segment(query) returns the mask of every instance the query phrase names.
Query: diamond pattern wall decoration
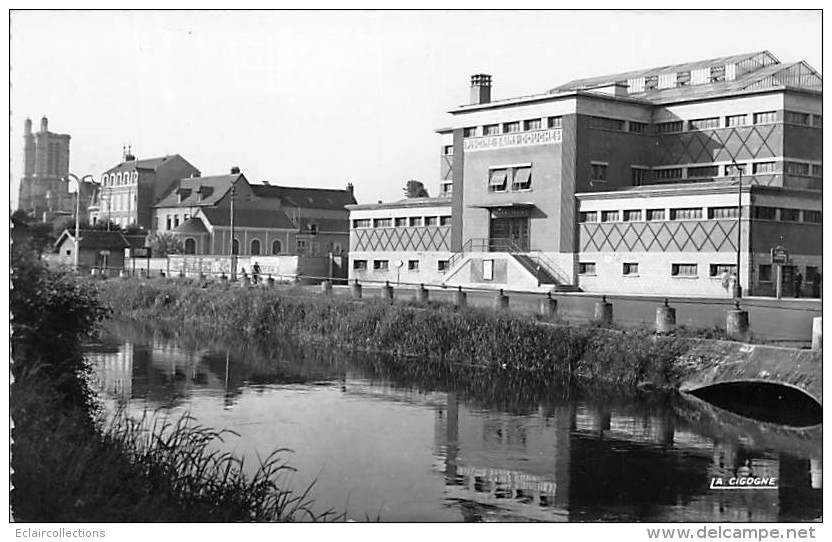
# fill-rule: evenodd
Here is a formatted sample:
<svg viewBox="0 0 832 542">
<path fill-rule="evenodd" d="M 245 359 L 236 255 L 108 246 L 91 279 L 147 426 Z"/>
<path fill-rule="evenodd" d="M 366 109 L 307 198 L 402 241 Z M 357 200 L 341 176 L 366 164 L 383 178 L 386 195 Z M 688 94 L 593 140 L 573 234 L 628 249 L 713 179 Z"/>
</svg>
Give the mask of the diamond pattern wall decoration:
<svg viewBox="0 0 832 542">
<path fill-rule="evenodd" d="M 602 223 L 581 223 L 579 229 L 581 252 L 736 252 L 736 220 L 710 220 L 705 221 L 654 222 Z"/>
<path fill-rule="evenodd" d="M 356 251 L 450 251 L 450 226 L 439 226 L 437 227 L 413 227 L 352 229 L 350 238 L 351 242 L 350 251 Z"/>
<path fill-rule="evenodd" d="M 660 136 L 658 142 L 656 166 L 660 166 L 697 163 L 704 163 L 724 161 L 768 158 L 782 154 L 783 131 L 782 124 L 762 124 L 722 129 L 695 131 Z"/>
</svg>

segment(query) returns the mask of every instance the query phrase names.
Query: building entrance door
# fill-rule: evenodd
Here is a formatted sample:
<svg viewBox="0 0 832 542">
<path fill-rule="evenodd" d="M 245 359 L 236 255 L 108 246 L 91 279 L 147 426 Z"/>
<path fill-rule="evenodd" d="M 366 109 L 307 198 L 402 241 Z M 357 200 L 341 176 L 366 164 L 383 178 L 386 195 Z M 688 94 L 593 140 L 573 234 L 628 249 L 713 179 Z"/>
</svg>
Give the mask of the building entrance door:
<svg viewBox="0 0 832 542">
<path fill-rule="evenodd" d="M 529 239 L 529 217 L 500 217 L 496 218 L 492 218 L 490 224 L 489 251 L 507 251 L 511 245 L 522 251 L 528 251 L 530 246 Z"/>
</svg>

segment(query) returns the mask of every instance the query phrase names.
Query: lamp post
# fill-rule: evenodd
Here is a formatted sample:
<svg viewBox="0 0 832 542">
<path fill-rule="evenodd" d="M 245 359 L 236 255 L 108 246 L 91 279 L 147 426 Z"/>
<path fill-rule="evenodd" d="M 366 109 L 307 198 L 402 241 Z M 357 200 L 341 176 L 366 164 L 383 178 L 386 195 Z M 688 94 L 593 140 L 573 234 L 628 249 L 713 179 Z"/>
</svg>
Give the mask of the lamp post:
<svg viewBox="0 0 832 542">
<path fill-rule="evenodd" d="M 80 240 L 79 236 L 80 222 L 80 210 L 81 186 L 86 178 L 94 179 L 93 175 L 85 175 L 80 179 L 75 175 L 69 172 L 66 177 L 74 179 L 77 185 L 76 194 L 75 227 L 74 266 L 75 271 L 79 272 L 79 256 Z"/>
<path fill-rule="evenodd" d="M 734 170 L 738 172 L 739 177 L 737 195 L 737 236 L 736 259 L 736 279 L 733 288 L 733 296 L 736 300 L 742 297 L 742 291 L 740 279 L 741 249 L 742 238 L 741 233 L 742 205 L 742 182 L 743 166 L 740 166 L 733 158 L 732 163 Z"/>
<path fill-rule="evenodd" d="M 235 215 L 234 211 L 235 207 L 236 185 L 237 178 L 231 183 L 230 200 L 230 246 L 231 266 L 230 281 L 236 281 L 236 269 L 237 257 L 234 250 L 234 221 Z"/>
</svg>

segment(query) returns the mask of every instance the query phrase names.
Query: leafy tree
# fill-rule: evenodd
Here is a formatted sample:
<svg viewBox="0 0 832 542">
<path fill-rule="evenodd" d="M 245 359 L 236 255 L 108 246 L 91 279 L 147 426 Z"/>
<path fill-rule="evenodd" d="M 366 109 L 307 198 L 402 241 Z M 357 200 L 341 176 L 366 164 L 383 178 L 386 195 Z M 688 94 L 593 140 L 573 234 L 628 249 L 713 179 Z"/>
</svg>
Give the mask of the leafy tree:
<svg viewBox="0 0 832 542">
<path fill-rule="evenodd" d="M 122 229 L 122 233 L 126 235 L 147 234 L 146 230 L 142 227 L 141 227 L 134 223 L 132 223 Z"/>
<path fill-rule="evenodd" d="M 48 252 L 52 252 L 54 248 L 54 244 L 57 239 L 53 234 L 52 224 L 40 222 L 36 222 L 29 225 L 29 230 L 31 235 L 30 244 L 33 250 L 38 253 Z"/>
<path fill-rule="evenodd" d="M 184 254 L 184 247 L 182 241 L 174 234 L 167 232 L 154 232 L 148 238 L 148 245 L 151 249 L 154 256 L 165 256 L 171 254 Z"/>
<path fill-rule="evenodd" d="M 70 216 L 58 216 L 52 223 L 52 235 L 56 240 L 61 235 L 64 230 L 68 230 L 74 234 L 75 221 L 74 217 Z"/>
<path fill-rule="evenodd" d="M 11 218 L 18 220 L 22 222 L 27 223 L 32 220 L 32 217 L 25 211 L 21 209 L 18 209 L 11 213 Z"/>
</svg>

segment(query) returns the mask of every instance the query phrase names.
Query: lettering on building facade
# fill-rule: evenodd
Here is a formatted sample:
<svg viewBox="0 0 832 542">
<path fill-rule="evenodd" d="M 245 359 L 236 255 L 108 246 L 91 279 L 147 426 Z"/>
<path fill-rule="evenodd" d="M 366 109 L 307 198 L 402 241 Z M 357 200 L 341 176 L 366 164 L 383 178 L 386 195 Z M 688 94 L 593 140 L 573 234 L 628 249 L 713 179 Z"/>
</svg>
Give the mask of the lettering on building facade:
<svg viewBox="0 0 832 542">
<path fill-rule="evenodd" d="M 562 129 L 550 129 L 544 130 L 506 134 L 465 139 L 463 149 L 467 152 L 473 151 L 490 150 L 507 147 L 539 145 L 561 143 L 562 141 Z"/>
</svg>

